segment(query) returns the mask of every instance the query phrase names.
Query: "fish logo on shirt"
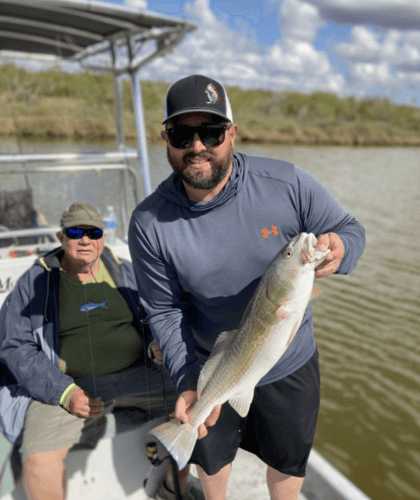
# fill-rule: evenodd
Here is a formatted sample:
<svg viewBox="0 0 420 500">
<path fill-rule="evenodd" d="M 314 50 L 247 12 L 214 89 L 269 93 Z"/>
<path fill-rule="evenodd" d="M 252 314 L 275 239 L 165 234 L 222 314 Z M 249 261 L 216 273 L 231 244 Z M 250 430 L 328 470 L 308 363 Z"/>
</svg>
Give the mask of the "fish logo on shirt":
<svg viewBox="0 0 420 500">
<path fill-rule="evenodd" d="M 104 308 L 108 308 L 107 299 L 99 303 L 96 303 L 90 300 L 87 303 L 80 306 L 78 308 L 79 311 L 84 313 L 85 312 L 89 312 L 97 309 Z"/>
<path fill-rule="evenodd" d="M 220 102 L 220 97 L 214 84 L 210 83 L 206 88 L 205 91 L 209 100 L 206 102 L 209 104 L 215 104 L 219 102 Z"/>
</svg>

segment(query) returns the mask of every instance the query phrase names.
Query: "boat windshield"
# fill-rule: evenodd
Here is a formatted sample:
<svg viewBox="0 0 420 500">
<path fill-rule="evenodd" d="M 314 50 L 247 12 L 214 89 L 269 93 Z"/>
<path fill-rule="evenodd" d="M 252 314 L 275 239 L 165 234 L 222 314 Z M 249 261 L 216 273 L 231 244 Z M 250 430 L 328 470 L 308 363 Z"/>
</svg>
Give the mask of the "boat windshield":
<svg viewBox="0 0 420 500">
<path fill-rule="evenodd" d="M 4 259 L 42 253 L 58 243 L 55 234 L 59 228 L 59 222 L 62 212 L 74 201 L 88 202 L 96 206 L 104 215 L 108 206 L 112 206 L 117 216 L 117 236 L 122 242 L 126 239 L 129 215 L 139 201 L 137 186 L 137 153 L 134 149 L 125 151 L 95 154 L 49 154 L 1 155 L 0 164 L 0 258 Z"/>
</svg>

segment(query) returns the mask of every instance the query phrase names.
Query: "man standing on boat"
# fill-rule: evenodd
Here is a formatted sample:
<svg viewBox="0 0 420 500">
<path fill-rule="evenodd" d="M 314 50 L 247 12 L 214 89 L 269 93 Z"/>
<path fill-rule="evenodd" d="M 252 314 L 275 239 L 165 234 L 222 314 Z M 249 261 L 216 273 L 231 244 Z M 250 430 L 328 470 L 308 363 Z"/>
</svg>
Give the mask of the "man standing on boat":
<svg viewBox="0 0 420 500">
<path fill-rule="evenodd" d="M 88 203 L 74 203 L 61 217 L 61 229 L 57 236 L 62 245 L 38 260 L 20 279 L 14 290 L 5 301 L 0 313 L 0 360 L 4 367 L 0 388 L 0 431 L 13 443 L 18 443 L 23 467 L 23 481 L 28 497 L 32 500 L 65 499 L 65 472 L 62 460 L 73 445 L 94 446 L 103 433 L 106 421 L 105 415 L 118 407 L 138 407 L 142 409 L 146 419 L 166 415 L 166 404 L 163 395 L 164 382 L 168 407 L 173 409 L 177 395 L 169 376 L 145 356 L 147 339 L 143 335 L 142 321 L 135 280 L 131 263 L 117 258 L 108 248 L 104 247 L 105 239 L 103 218 L 97 209 Z M 179 475 L 184 500 L 203 499 L 202 493 L 187 482 L 188 472 L 187 467 Z M 161 354 L 153 341 L 151 345 L 158 358 Z M 172 485 L 171 474 L 167 483 Z"/>
<path fill-rule="evenodd" d="M 188 423 L 188 409 L 195 401 L 198 375 L 220 332 L 236 329 L 263 273 L 278 251 L 297 234 L 303 231 L 317 235 L 319 250 L 331 249 L 325 260 L 316 270 L 316 277 L 320 278 L 335 272 L 346 274 L 353 270 L 364 249 L 364 231 L 360 224 L 344 210 L 326 189 L 310 174 L 287 162 L 234 153 L 234 144 L 238 131 L 225 90 L 219 82 L 201 75 L 194 75 L 175 82 L 168 90 L 162 136 L 167 144 L 167 155 L 174 172 L 157 190 L 135 209 L 130 223 L 129 244 L 141 299 L 148 316 L 149 323 L 180 396 L 177 403 L 175 417 Z M 225 496 L 231 464 L 239 447 L 251 452 L 267 464 L 267 482 L 272 500 L 290 500 L 298 498 L 315 432 L 320 396 L 318 355 L 314 340 L 310 305 L 299 330 L 282 358 L 257 386 L 248 416 L 242 419 L 227 403 L 216 408 L 199 431 L 199 439 L 190 461 L 196 464 L 207 500 L 223 500 Z"/>
</svg>

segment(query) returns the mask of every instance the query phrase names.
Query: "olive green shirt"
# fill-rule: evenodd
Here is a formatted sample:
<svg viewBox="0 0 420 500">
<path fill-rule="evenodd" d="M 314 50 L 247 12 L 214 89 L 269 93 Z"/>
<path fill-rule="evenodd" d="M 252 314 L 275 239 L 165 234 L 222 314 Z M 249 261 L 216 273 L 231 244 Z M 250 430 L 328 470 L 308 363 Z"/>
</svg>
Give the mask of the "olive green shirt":
<svg viewBox="0 0 420 500">
<path fill-rule="evenodd" d="M 133 325 L 133 315 L 125 300 L 116 288 L 115 284 L 101 259 L 95 279 L 83 282 L 70 277 L 61 269 L 60 276 L 60 362 L 59 366 L 62 371 L 74 377 L 91 376 L 113 372 L 128 367 L 140 357 L 141 339 L 139 334 Z"/>
</svg>

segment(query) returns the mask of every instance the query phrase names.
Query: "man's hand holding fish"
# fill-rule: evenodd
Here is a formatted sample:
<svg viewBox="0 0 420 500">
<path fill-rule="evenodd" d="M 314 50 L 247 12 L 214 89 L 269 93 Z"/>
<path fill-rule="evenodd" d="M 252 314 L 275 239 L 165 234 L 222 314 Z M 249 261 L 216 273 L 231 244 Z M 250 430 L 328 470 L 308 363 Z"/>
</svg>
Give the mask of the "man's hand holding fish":
<svg viewBox="0 0 420 500">
<path fill-rule="evenodd" d="M 317 249 L 320 251 L 330 250 L 329 254 L 325 256 L 325 260 L 315 269 L 315 277 L 318 278 L 325 277 L 335 272 L 340 265 L 345 253 L 345 249 L 342 241 L 336 233 L 331 232 L 318 236 L 317 241 Z"/>
<path fill-rule="evenodd" d="M 197 401 L 197 390 L 189 390 L 182 393 L 179 397 L 176 405 L 175 412 L 171 414 L 171 418 L 175 418 L 185 424 L 189 423 L 191 419 L 191 409 Z M 216 405 L 209 416 L 198 428 L 198 439 L 201 439 L 208 434 L 207 428 L 215 425 L 220 414 L 221 410 L 221 405 Z"/>
</svg>

